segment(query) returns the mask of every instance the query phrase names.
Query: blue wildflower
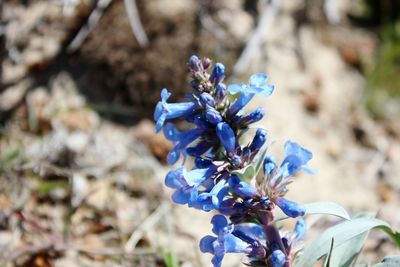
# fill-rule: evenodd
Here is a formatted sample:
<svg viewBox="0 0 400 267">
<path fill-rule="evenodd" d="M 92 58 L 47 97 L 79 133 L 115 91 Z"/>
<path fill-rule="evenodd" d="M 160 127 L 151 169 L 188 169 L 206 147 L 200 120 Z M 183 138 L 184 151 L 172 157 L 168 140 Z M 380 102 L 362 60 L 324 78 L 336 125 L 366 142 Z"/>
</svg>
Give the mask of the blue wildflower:
<svg viewBox="0 0 400 267">
<path fill-rule="evenodd" d="M 252 252 L 252 248 L 249 244 L 232 234 L 234 227 L 233 225 L 229 225 L 227 220 L 224 216 L 220 215 L 215 215 L 211 221 L 213 225 L 212 231 L 218 237 L 208 236 L 203 237 L 200 241 L 200 250 L 204 253 L 210 253 L 214 255 L 212 261 L 214 267 L 217 267 L 221 266 L 223 258 L 226 253 L 243 253 L 248 254 Z"/>
<path fill-rule="evenodd" d="M 286 178 L 295 174 L 302 169 L 310 174 L 315 172 L 307 166 L 308 161 L 312 159 L 312 153 L 299 145 L 291 141 L 287 141 L 285 144 L 285 157 L 281 165 L 282 177 Z"/>
<path fill-rule="evenodd" d="M 249 147 L 252 152 L 256 152 L 257 151 L 263 146 L 266 141 L 267 137 L 267 131 L 263 129 L 257 129 L 256 135 L 255 136 L 252 142 Z"/>
<path fill-rule="evenodd" d="M 250 94 L 254 96 L 254 94 L 259 94 L 262 96 L 269 96 L 273 93 L 274 89 L 274 85 L 267 84 L 268 76 L 264 74 L 260 73 L 256 73 L 251 76 L 249 80 L 249 84 L 248 85 L 244 84 L 237 84 L 229 85 L 228 87 L 228 91 L 232 94 L 242 93 L 246 93 Z"/>
<path fill-rule="evenodd" d="M 227 193 L 227 186 L 226 181 L 222 179 L 218 183 L 214 185 L 210 192 L 205 192 L 198 195 L 196 202 L 195 207 L 205 211 L 209 211 L 220 208 L 219 207 L 220 203 L 222 203 L 224 197 Z"/>
<path fill-rule="evenodd" d="M 257 191 L 255 187 L 241 180 L 238 176 L 234 175 L 232 175 L 229 180 L 229 185 L 231 190 L 236 194 L 244 198 L 251 198 L 256 196 L 257 195 Z"/>
<path fill-rule="evenodd" d="M 301 205 L 292 201 L 286 199 L 282 197 L 277 197 L 274 201 L 285 214 L 290 217 L 295 218 L 300 216 L 304 216 L 306 211 L 304 206 Z"/>
<path fill-rule="evenodd" d="M 245 116 L 238 116 L 238 121 L 235 123 L 237 124 L 239 128 L 244 128 L 250 125 L 251 124 L 261 120 L 263 117 L 265 113 L 263 109 L 259 107 L 249 114 Z"/>
<path fill-rule="evenodd" d="M 209 106 L 208 105 L 205 112 L 205 116 L 207 121 L 208 122 L 215 125 L 223 121 L 223 119 L 220 113 L 220 112 L 213 108 Z"/>
<path fill-rule="evenodd" d="M 177 190 L 175 192 L 172 196 L 172 199 L 175 203 L 180 204 L 189 204 L 190 207 L 197 199 L 199 187 L 205 180 L 211 176 L 214 171 L 214 168 L 196 169 L 188 172 L 182 167 L 177 169 L 169 172 L 166 177 L 165 182 L 166 186 Z"/>
<path fill-rule="evenodd" d="M 228 154 L 229 155 L 233 155 L 235 151 L 236 145 L 236 139 L 235 134 L 231 127 L 226 123 L 225 122 L 221 122 L 217 124 L 216 131 L 218 137 L 220 141 L 226 150 Z"/>
<path fill-rule="evenodd" d="M 208 104 L 208 106 L 213 107 L 215 106 L 215 101 L 214 99 L 209 93 L 203 92 L 200 96 L 199 98 L 200 102 L 205 108 Z"/>
<path fill-rule="evenodd" d="M 221 63 L 217 63 L 215 64 L 210 77 L 210 81 L 215 84 L 216 84 L 220 83 L 223 79 L 225 74 L 225 68 L 223 64 Z"/>
<path fill-rule="evenodd" d="M 193 102 L 171 103 L 166 102 L 171 95 L 168 90 L 164 88 L 161 93 L 161 101 L 159 101 L 156 107 L 154 115 L 154 119 L 156 122 L 156 131 L 159 132 L 162 128 L 166 120 L 185 116 L 190 114 L 194 112 L 198 107 L 197 103 Z"/>
</svg>

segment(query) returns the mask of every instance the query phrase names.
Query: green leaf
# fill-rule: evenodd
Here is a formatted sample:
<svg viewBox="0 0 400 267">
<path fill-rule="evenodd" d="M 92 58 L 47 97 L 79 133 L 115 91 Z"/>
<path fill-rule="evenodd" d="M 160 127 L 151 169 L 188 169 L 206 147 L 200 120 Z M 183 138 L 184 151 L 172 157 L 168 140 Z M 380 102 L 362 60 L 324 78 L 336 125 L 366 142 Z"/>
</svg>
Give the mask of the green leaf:
<svg viewBox="0 0 400 267">
<path fill-rule="evenodd" d="M 400 248 L 400 233 L 398 232 L 393 231 L 393 229 L 388 226 L 379 226 L 377 228 L 385 232 L 389 235 L 399 248 Z"/>
<path fill-rule="evenodd" d="M 19 147 L 11 147 L 4 151 L 5 152 L 1 154 L 0 158 L 0 162 L 7 163 L 9 163 L 16 159 L 20 154 L 20 152 L 21 152 Z"/>
<path fill-rule="evenodd" d="M 319 236 L 311 245 L 306 248 L 294 266 L 297 267 L 303 267 L 312 266 L 317 260 L 326 255 L 329 251 L 332 238 L 336 239 L 335 240 L 335 247 L 339 246 L 344 243 L 356 236 L 361 234 L 374 228 L 381 227 L 387 227 L 390 229 L 389 225 L 385 222 L 381 220 L 368 218 L 357 218 L 352 220 L 343 222 L 332 227 L 328 229 Z"/>
<path fill-rule="evenodd" d="M 360 252 L 368 236 L 369 232 L 370 231 L 366 231 L 366 232 L 354 237 L 341 245 L 335 248 L 335 252 L 331 258 L 331 266 L 342 266 L 344 267 L 351 266 L 351 264 Z M 375 213 L 363 213 L 355 216 L 354 218 L 375 218 Z"/>
<path fill-rule="evenodd" d="M 379 263 L 373 266 L 374 267 L 396 267 L 400 266 L 400 256 L 387 256 Z"/>
<path fill-rule="evenodd" d="M 255 173 L 255 168 L 251 165 L 249 165 L 239 170 L 235 170 L 231 172 L 236 175 L 242 180 L 248 182 L 254 177 Z"/>
<path fill-rule="evenodd" d="M 167 250 L 163 247 L 160 247 L 160 251 L 164 262 L 166 267 L 179 267 L 179 263 L 177 258 L 175 254 L 169 251 L 165 251 Z"/>
<path fill-rule="evenodd" d="M 306 211 L 305 215 L 308 215 L 323 214 L 336 216 L 344 219 L 349 220 L 351 219 L 350 216 L 344 208 L 337 204 L 333 202 L 312 202 L 314 203 L 309 203 L 304 205 Z M 285 215 L 281 215 L 283 216 L 276 218 L 276 221 L 284 220 L 285 219 L 289 218 L 289 217 Z"/>
</svg>

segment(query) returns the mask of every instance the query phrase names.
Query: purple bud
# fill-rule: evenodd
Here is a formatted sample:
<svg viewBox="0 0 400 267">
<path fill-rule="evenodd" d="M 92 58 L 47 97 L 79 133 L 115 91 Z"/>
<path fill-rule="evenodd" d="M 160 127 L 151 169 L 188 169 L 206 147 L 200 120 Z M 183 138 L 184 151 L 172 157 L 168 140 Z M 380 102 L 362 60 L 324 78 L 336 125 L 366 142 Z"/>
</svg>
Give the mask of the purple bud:
<svg viewBox="0 0 400 267">
<path fill-rule="evenodd" d="M 267 131 L 263 129 L 257 129 L 256 135 L 255 136 L 252 142 L 249 147 L 252 152 L 256 152 L 257 151 L 263 146 L 266 141 L 267 137 Z"/>
<path fill-rule="evenodd" d="M 189 60 L 188 64 L 190 69 L 195 72 L 201 71 L 203 70 L 203 66 L 202 63 L 198 57 L 194 55 L 192 55 Z"/>
<path fill-rule="evenodd" d="M 215 84 L 216 84 L 220 83 L 223 79 L 225 74 L 225 68 L 223 64 L 221 63 L 217 63 L 215 64 L 210 77 L 210 81 Z"/>
<path fill-rule="evenodd" d="M 278 205 L 281 210 L 288 216 L 294 218 L 301 216 L 304 216 L 306 211 L 304 206 L 294 202 L 281 197 L 277 197 L 274 202 Z"/>
<path fill-rule="evenodd" d="M 206 70 L 210 67 L 212 62 L 210 58 L 205 57 L 202 62 L 203 68 Z"/>
<path fill-rule="evenodd" d="M 208 104 L 208 106 L 215 107 L 215 101 L 214 99 L 209 93 L 203 92 L 200 96 L 199 98 L 201 103 L 205 108 Z"/>
</svg>

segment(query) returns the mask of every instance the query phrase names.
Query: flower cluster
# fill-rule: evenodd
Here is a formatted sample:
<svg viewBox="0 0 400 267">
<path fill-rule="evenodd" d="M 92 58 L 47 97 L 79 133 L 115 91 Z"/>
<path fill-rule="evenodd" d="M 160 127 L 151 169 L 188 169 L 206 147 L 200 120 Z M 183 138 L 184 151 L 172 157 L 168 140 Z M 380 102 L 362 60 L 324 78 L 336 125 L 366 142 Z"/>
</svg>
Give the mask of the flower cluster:
<svg viewBox="0 0 400 267">
<path fill-rule="evenodd" d="M 223 64 L 217 63 L 212 67 L 211 59 L 205 58 L 201 60 L 193 55 L 189 60 L 188 65 L 192 79 L 190 84 L 194 92 L 187 95 L 185 102 L 175 103 L 167 102 L 171 94 L 164 88 L 161 93 L 161 101 L 157 104 L 154 115 L 157 131 L 163 130 L 165 137 L 175 144 L 167 157 L 168 164 L 175 164 L 182 156 L 184 160 L 189 156 L 194 158 L 194 168 L 188 169 L 183 166 L 169 172 L 165 179 L 165 185 L 175 190 L 172 196 L 174 202 L 205 211 L 215 211 L 219 213 L 212 218 L 212 230 L 215 236 L 205 236 L 200 242 L 201 252 L 213 254 L 212 265 L 220 267 L 225 253 L 242 253 L 246 255 L 246 263 L 251 266 L 269 266 L 274 267 L 291 266 L 299 242 L 304 238 L 306 226 L 302 218 L 298 219 L 293 234 L 283 234 L 277 227 L 274 220 L 276 207 L 289 217 L 296 218 L 305 215 L 305 207 L 285 198 L 287 187 L 295 174 L 302 170 L 313 173 L 307 165 L 313 154 L 290 140 L 284 145 L 285 155 L 280 165 L 273 157 L 267 155 L 267 131 L 261 128 L 257 129 L 251 142 L 244 144 L 241 137 L 251 129 L 250 125 L 263 119 L 264 111 L 261 107 L 247 113 L 244 108 L 255 95 L 270 96 L 274 90 L 274 86 L 267 83 L 268 76 L 258 73 L 251 76 L 247 84 L 233 84 L 228 86 L 224 85 L 225 68 Z M 178 118 L 183 119 L 192 126 L 187 130 L 179 131 L 171 121 Z"/>
</svg>

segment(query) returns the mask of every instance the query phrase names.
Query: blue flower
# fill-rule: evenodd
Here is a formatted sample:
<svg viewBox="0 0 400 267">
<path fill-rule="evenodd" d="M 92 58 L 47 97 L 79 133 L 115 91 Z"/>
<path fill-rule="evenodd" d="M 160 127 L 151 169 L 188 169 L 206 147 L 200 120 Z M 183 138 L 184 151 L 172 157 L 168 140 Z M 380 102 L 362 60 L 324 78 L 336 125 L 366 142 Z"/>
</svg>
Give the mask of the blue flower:
<svg viewBox="0 0 400 267">
<path fill-rule="evenodd" d="M 285 157 L 281 165 L 281 169 L 282 175 L 285 178 L 295 174 L 302 169 L 309 173 L 314 173 L 315 171 L 305 165 L 312 159 L 312 153 L 306 149 L 295 143 L 291 141 L 287 141 L 285 144 Z"/>
<path fill-rule="evenodd" d="M 215 125 L 223 121 L 223 119 L 220 113 L 220 112 L 213 108 L 209 106 L 208 105 L 205 112 L 205 116 L 207 121 L 208 122 Z"/>
<path fill-rule="evenodd" d="M 226 253 L 243 253 L 248 254 L 252 252 L 252 249 L 250 245 L 239 238 L 232 234 L 234 227 L 233 225 L 229 225 L 227 220 L 224 216 L 220 215 L 216 215 L 212 218 L 211 222 L 213 225 L 212 232 L 217 235 L 217 237 L 211 236 L 206 236 L 201 239 L 200 244 L 200 250 L 204 253 L 210 253 L 214 255 L 212 261 L 214 267 L 220 267 L 223 259 L 223 258 Z"/>
<path fill-rule="evenodd" d="M 202 155 L 207 152 L 210 148 L 214 146 L 215 144 L 205 140 L 200 142 L 193 147 L 190 147 L 186 148 L 186 153 L 191 156 L 194 157 L 198 157 Z"/>
<path fill-rule="evenodd" d="M 200 102 L 205 108 L 208 104 L 208 106 L 213 107 L 215 106 L 215 101 L 214 99 L 209 93 L 203 92 L 200 96 L 199 98 Z"/>
<path fill-rule="evenodd" d="M 206 192 L 199 194 L 199 195 L 196 201 L 195 207 L 205 211 L 209 211 L 220 208 L 219 207 L 220 203 L 222 203 L 224 196 L 228 193 L 226 181 L 222 179 L 218 182 L 218 183 L 214 185 L 210 192 Z"/>
<path fill-rule="evenodd" d="M 273 200 L 276 205 L 278 205 L 281 210 L 288 216 L 292 218 L 295 218 L 300 216 L 304 216 L 306 211 L 304 206 L 301 205 L 297 203 L 286 199 L 282 197 L 277 197 L 277 198 Z"/>
<path fill-rule="evenodd" d="M 301 218 L 297 220 L 294 230 L 293 235 L 294 239 L 299 240 L 303 240 L 306 234 L 307 230 L 307 226 L 305 220 L 302 218 Z"/>
<path fill-rule="evenodd" d="M 220 83 L 223 79 L 225 74 L 225 68 L 223 64 L 221 63 L 217 63 L 215 64 L 210 77 L 210 81 L 215 84 L 216 84 Z"/>
<path fill-rule="evenodd" d="M 265 113 L 263 109 L 259 107 L 249 114 L 245 116 L 237 116 L 237 120 L 236 124 L 237 124 L 239 128 L 243 128 L 248 126 L 251 124 L 261 120 L 263 117 Z"/>
<path fill-rule="evenodd" d="M 240 96 L 229 108 L 227 112 L 228 115 L 231 116 L 235 115 L 237 113 L 250 102 L 251 99 L 253 98 L 254 94 L 246 92 L 242 92 Z"/>
<path fill-rule="evenodd" d="M 217 124 L 216 130 L 217 136 L 229 155 L 233 155 L 235 151 L 236 143 L 236 139 L 235 134 L 231 127 L 226 123 L 225 122 L 221 122 Z"/>
<path fill-rule="evenodd" d="M 278 250 L 273 251 L 271 255 L 271 260 L 273 264 L 273 267 L 281 267 L 285 264 L 286 260 L 286 256 L 285 255 L 281 250 L 277 249 Z"/>
<path fill-rule="evenodd" d="M 177 130 L 172 123 L 167 123 L 164 128 L 164 134 L 166 138 L 174 143 L 174 147 L 169 153 L 167 157 L 167 162 L 172 165 L 177 162 L 181 154 L 185 154 L 186 147 L 200 136 L 204 129 L 197 128 L 190 130 L 182 132 Z"/>
<path fill-rule="evenodd" d="M 276 161 L 274 157 L 269 156 L 265 157 L 265 158 L 263 163 L 264 175 L 268 175 L 271 174 L 276 167 Z"/>
<path fill-rule="evenodd" d="M 176 190 L 172 196 L 173 201 L 178 204 L 189 204 L 189 206 L 196 202 L 199 190 L 199 186 L 208 178 L 211 176 L 214 171 L 214 168 L 196 169 L 188 172 L 182 167 L 177 169 L 169 172 L 165 179 L 165 185 Z"/>
<path fill-rule="evenodd" d="M 229 185 L 232 192 L 244 198 L 251 198 L 257 195 L 257 191 L 255 187 L 241 180 L 238 176 L 234 175 L 232 175 L 229 180 Z"/>
<path fill-rule="evenodd" d="M 249 84 L 248 85 L 244 84 L 236 84 L 230 85 L 228 86 L 228 90 L 231 94 L 244 93 L 248 93 L 253 95 L 254 97 L 254 94 L 259 94 L 262 96 L 269 96 L 273 93 L 274 89 L 274 85 L 267 84 L 268 76 L 264 74 L 260 73 L 256 73 L 251 76 L 249 80 Z"/>
<path fill-rule="evenodd" d="M 194 112 L 198 108 L 198 104 L 194 102 L 170 103 L 166 103 L 171 94 L 168 90 L 164 88 L 161 93 L 161 101 L 159 101 L 156 107 L 154 115 L 154 119 L 156 122 L 156 131 L 159 132 L 162 128 L 166 120 L 186 116 Z"/>
<path fill-rule="evenodd" d="M 263 129 L 257 129 L 256 135 L 255 136 L 252 142 L 249 147 L 251 151 L 255 152 L 256 151 L 257 151 L 263 146 L 266 141 L 267 137 L 267 131 Z"/>
</svg>

